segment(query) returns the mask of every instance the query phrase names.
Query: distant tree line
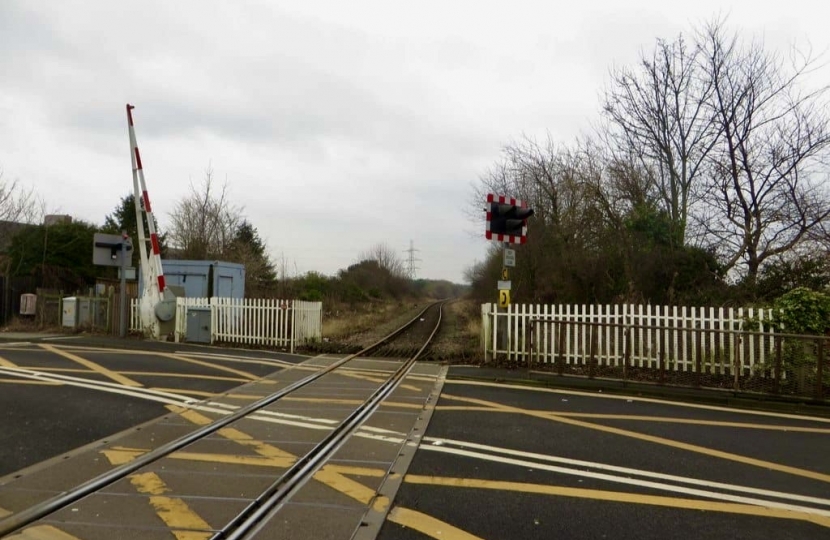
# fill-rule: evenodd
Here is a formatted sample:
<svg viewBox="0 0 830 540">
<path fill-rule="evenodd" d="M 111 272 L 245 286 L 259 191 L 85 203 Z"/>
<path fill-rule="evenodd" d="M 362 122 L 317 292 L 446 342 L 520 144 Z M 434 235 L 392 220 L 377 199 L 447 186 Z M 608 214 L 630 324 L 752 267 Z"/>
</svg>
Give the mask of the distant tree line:
<svg viewBox="0 0 830 540">
<path fill-rule="evenodd" d="M 729 32 L 718 19 L 672 41 L 658 39 L 653 50 L 641 55 L 638 65 L 613 68 L 602 102 L 602 121 L 593 134 L 570 143 L 525 138 L 505 146 L 502 157 L 483 176 L 473 195 L 479 217 L 486 192 L 510 195 L 528 201 L 536 212 L 529 225 L 529 242 L 518 249 L 518 265 L 512 275 L 514 296 L 523 302 L 584 303 L 624 301 L 677 304 L 699 304 L 767 301 L 795 287 L 825 288 L 830 282 L 827 262 L 830 207 L 827 160 L 830 155 L 827 89 L 810 78 L 819 66 L 811 54 L 795 50 L 788 58 L 766 50 L 762 44 Z M 466 272 L 475 296 L 482 301 L 495 301 L 494 285 L 501 267 L 501 246 L 493 245 L 485 259 Z"/>
<path fill-rule="evenodd" d="M 212 170 L 208 168 L 201 186 L 191 185 L 190 192 L 176 204 L 170 216 L 170 227 L 162 232 L 156 222 L 162 259 L 219 260 L 244 264 L 246 271 L 246 296 L 254 298 L 296 298 L 346 304 L 354 304 L 392 299 L 399 300 L 415 296 L 445 298 L 461 295 L 462 287 L 445 281 L 413 280 L 407 276 L 404 264 L 397 251 L 384 243 L 379 243 L 358 254 L 357 262 L 329 277 L 314 271 L 301 276 L 290 276 L 284 260 L 278 267 L 269 255 L 266 244 L 255 226 L 244 216 L 243 209 L 229 201 L 227 185 L 217 187 Z M 123 196 L 101 226 L 79 220 L 46 224 L 37 215 L 36 199 L 31 191 L 25 191 L 15 182 L 3 183 L 0 175 L 0 217 L 17 226 L 0 247 L 0 273 L 12 276 L 33 276 L 39 286 L 69 292 L 86 290 L 100 277 L 116 278 L 116 269 L 92 265 L 93 237 L 96 232 L 115 234 L 126 232 L 133 241 L 135 253 L 139 251 L 139 238 L 134 194 Z M 149 232 L 146 222 L 143 231 L 149 253 Z M 21 226 L 18 220 L 25 220 L 27 224 Z"/>
<path fill-rule="evenodd" d="M 461 296 L 467 290 L 464 286 L 443 280 L 410 279 L 407 275 L 403 261 L 388 244 L 378 243 L 358 255 L 359 261 L 341 270 L 335 276 L 327 276 L 314 272 L 285 280 L 286 296 L 307 300 L 349 305 L 386 300 L 400 300 L 408 298 L 433 298 L 437 299 Z"/>
</svg>

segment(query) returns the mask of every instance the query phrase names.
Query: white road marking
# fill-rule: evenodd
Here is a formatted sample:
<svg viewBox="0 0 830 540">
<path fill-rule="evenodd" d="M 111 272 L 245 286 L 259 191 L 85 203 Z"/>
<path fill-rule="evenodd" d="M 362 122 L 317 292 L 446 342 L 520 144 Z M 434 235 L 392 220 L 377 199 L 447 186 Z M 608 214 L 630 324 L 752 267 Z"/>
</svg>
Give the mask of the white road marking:
<svg viewBox="0 0 830 540">
<path fill-rule="evenodd" d="M 72 386 L 141 398 L 166 404 L 189 405 L 197 401 L 191 398 L 178 394 L 138 387 L 134 387 L 101 381 L 97 381 L 64 375 L 43 372 L 29 369 L 5 367 L 0 366 L 0 374 L 34 380 L 59 383 Z"/>
<path fill-rule="evenodd" d="M 421 449 L 456 455 L 528 468 L 584 477 L 649 488 L 719 500 L 729 501 L 738 503 L 803 512 L 821 516 L 830 517 L 830 511 L 803 506 L 793 505 L 760 499 L 744 497 L 711 491 L 669 485 L 664 483 L 633 479 L 625 477 L 548 465 L 538 462 L 514 459 L 500 455 L 494 455 L 441 446 L 421 445 Z M 820 499 L 823 504 L 830 504 L 830 501 Z M 784 499 L 787 494 L 782 493 L 779 497 Z"/>
<path fill-rule="evenodd" d="M 830 506 L 830 500 L 800 495 L 716 482 L 579 460 L 545 455 L 457 440 L 431 437 L 424 437 L 421 445 L 422 449 L 541 470 L 579 476 L 727 501 L 806 512 L 817 515 L 830 516 L 830 511 L 777 502 L 667 484 L 563 467 L 548 465 L 540 461 L 554 462 L 638 476 L 770 497 Z M 81 378 L 47 373 L 27 369 L 0 367 L 0 373 L 23 378 L 52 382 L 134 397 L 201 411 L 225 415 L 237 410 L 239 406 L 218 402 L 201 403 L 182 395 L 143 388 L 130 387 L 108 382 L 86 380 Z M 259 411 L 250 417 L 260 421 L 317 430 L 330 430 L 339 421 L 329 419 L 287 414 L 270 411 Z M 406 439 L 406 434 L 369 426 L 362 426 L 355 436 L 401 445 Z M 463 448 L 471 448 L 488 451 L 493 453 L 474 452 Z M 534 459 L 539 461 L 531 461 L 506 457 L 511 456 Z"/>
<path fill-rule="evenodd" d="M 486 451 L 493 453 L 557 463 L 608 471 L 616 472 L 621 474 L 639 476 L 726 490 L 753 494 L 830 506 L 830 500 L 788 493 L 704 480 L 643 470 L 617 466 L 600 463 L 522 451 L 456 440 L 430 437 L 425 437 L 422 449 L 441 452 L 443 448 L 456 446 L 461 450 L 467 448 Z M 577 473 L 585 472 L 571 469 Z M 482 454 L 477 453 L 474 457 L 478 457 Z"/>
<path fill-rule="evenodd" d="M 618 394 L 606 394 L 602 393 L 537 387 L 515 384 L 480 381 L 456 380 L 447 378 L 446 384 L 492 387 L 537 392 L 581 396 L 593 398 L 649 403 L 679 407 L 741 414 L 825 423 L 830 423 L 830 418 L 745 409 L 741 409 L 718 406 L 648 398 Z"/>
<path fill-rule="evenodd" d="M 300 364 L 283 360 L 260 357 L 249 357 L 233 355 L 213 353 L 204 353 L 188 351 L 175 351 L 175 354 L 187 357 L 205 359 L 213 359 L 217 360 L 241 363 L 250 363 L 264 365 L 272 365 L 288 367 L 293 367 Z"/>
</svg>

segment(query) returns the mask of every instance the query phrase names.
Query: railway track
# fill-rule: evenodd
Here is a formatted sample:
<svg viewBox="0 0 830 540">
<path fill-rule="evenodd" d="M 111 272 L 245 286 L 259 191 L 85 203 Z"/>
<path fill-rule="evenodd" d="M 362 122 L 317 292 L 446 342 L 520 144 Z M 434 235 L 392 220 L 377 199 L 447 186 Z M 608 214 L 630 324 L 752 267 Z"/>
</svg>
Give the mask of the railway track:
<svg viewBox="0 0 830 540">
<path fill-rule="evenodd" d="M 348 369 L 357 358 L 374 357 L 391 357 L 402 359 L 391 373 L 384 372 L 385 377 L 372 389 L 371 393 L 307 452 L 299 457 L 239 512 L 222 526 L 214 529 L 212 540 L 238 540 L 255 537 L 318 470 L 326 463 L 398 387 L 424 353 L 440 327 L 443 302 L 429 306 L 407 323 L 377 342 L 291 383 L 280 390 L 255 401 L 127 462 L 44 501 L 0 519 L 0 537 L 4 537 L 66 509 L 92 495 L 100 493 L 119 481 L 147 470 L 173 454 L 187 449 L 220 431 L 237 426 L 266 411 L 271 406 L 288 397 L 333 384 L 333 377 Z"/>
</svg>

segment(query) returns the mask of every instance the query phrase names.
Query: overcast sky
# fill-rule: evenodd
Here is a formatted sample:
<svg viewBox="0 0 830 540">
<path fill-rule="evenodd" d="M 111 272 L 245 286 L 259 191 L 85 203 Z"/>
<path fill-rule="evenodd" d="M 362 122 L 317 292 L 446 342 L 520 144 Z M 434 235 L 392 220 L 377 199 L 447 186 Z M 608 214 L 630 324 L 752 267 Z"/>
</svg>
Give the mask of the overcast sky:
<svg viewBox="0 0 830 540">
<path fill-rule="evenodd" d="M 100 224 L 132 187 L 125 104 L 134 103 L 136 130 L 151 200 L 163 230 L 177 201 L 202 181 L 209 164 L 220 182 L 227 180 L 229 195 L 266 240 L 272 258 L 286 260 L 291 274 L 316 270 L 330 275 L 356 261 L 359 253 L 382 241 L 404 256 L 411 239 L 418 250 L 418 277 L 463 280 L 463 270 L 484 256 L 483 222 L 474 224 L 468 216 L 473 186 L 499 155 L 502 146 L 525 135 L 544 137 L 546 133 L 567 144 L 598 119 L 599 96 L 611 66 L 635 62 L 640 51 L 650 49 L 657 37 L 671 38 L 719 14 L 728 15 L 731 28 L 763 37 L 768 49 L 784 49 L 795 42 L 825 53 L 830 45 L 830 3 L 824 1 L 668 2 L 664 0 L 552 2 L 423 1 L 232 1 L 0 0 L 0 166 L 6 177 L 34 187 L 51 210 Z M 830 69 L 821 76 L 830 84 Z"/>
</svg>

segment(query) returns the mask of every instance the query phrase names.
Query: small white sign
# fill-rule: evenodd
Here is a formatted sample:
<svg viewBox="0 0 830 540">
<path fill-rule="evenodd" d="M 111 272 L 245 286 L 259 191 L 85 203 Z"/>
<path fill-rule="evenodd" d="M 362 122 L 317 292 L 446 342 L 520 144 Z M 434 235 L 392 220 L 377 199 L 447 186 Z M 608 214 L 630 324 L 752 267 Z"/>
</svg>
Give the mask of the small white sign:
<svg viewBox="0 0 830 540">
<path fill-rule="evenodd" d="M 504 249 L 504 267 L 515 267 L 516 258 L 516 254 L 515 250 L 511 249 Z"/>
<path fill-rule="evenodd" d="M 125 274 L 125 279 L 129 281 L 133 281 L 137 279 L 137 274 L 136 267 L 127 267 Z M 121 276 L 121 267 L 118 270 L 119 280 Z"/>
<path fill-rule="evenodd" d="M 512 281 L 503 281 L 499 280 L 497 283 L 497 289 L 500 290 L 511 290 Z"/>
</svg>

